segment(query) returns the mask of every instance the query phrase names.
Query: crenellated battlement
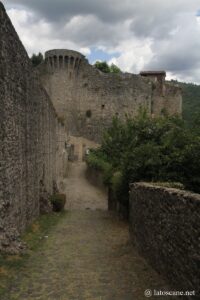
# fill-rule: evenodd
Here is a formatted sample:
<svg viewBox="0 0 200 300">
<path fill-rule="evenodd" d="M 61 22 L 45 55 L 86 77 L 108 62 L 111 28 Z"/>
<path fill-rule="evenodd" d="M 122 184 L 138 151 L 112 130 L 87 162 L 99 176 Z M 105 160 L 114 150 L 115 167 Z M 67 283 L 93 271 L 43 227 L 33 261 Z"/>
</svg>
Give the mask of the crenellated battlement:
<svg viewBox="0 0 200 300">
<path fill-rule="evenodd" d="M 76 51 L 63 49 L 55 49 L 53 50 L 47 51 L 45 54 L 45 63 L 48 67 L 49 70 L 53 71 L 63 69 L 71 71 L 78 71 L 81 63 L 83 60 L 86 61 L 85 56 L 80 53 Z"/>
</svg>

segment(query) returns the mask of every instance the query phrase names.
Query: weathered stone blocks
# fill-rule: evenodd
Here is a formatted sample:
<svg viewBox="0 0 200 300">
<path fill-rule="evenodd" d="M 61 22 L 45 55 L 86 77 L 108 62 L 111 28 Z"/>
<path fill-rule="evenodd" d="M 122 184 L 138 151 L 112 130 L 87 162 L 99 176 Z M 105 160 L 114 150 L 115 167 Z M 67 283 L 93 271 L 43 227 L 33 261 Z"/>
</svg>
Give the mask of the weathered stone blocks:
<svg viewBox="0 0 200 300">
<path fill-rule="evenodd" d="M 180 190 L 160 187 L 144 183 L 131 184 L 130 199 L 130 231 L 133 241 L 144 256 L 152 265 L 159 272 L 168 278 L 174 288 L 178 291 L 190 291 L 195 290 L 196 295 L 200 295 L 200 205 L 200 195 Z"/>
<path fill-rule="evenodd" d="M 32 220 L 38 216 L 40 208 L 40 181 L 42 180 L 45 189 L 50 195 L 53 191 L 53 182 L 57 180 L 58 176 L 62 176 L 61 164 L 63 169 L 66 163 L 67 157 L 64 146 L 66 137 L 65 128 L 59 124 L 54 107 L 48 95 L 41 85 L 37 71 L 33 69 L 30 60 L 9 19 L 2 4 L 0 4 L 0 115 L 0 224 L 0 250 L 11 251 L 20 250 L 20 245 L 18 241 L 18 236 Z"/>
</svg>

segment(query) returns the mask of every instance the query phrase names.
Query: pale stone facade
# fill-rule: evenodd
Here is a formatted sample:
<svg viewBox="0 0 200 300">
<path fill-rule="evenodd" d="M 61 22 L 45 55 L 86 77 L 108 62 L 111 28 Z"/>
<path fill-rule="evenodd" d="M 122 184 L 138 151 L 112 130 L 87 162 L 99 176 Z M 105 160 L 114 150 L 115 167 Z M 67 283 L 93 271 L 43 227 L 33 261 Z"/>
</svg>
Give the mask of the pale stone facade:
<svg viewBox="0 0 200 300">
<path fill-rule="evenodd" d="M 178 86 L 170 84 L 165 82 L 165 72 L 142 72 L 138 75 L 124 73 L 116 74 L 107 74 L 103 73 L 89 64 L 85 57 L 81 54 L 75 51 L 62 49 L 64 50 L 51 50 L 46 52 L 45 61 L 40 67 L 41 76 L 43 84 L 52 101 L 59 116 L 65 123 L 71 135 L 83 136 L 91 140 L 100 141 L 102 131 L 112 122 L 112 117 L 116 115 L 120 118 L 125 118 L 125 114 L 134 116 L 137 114 L 140 107 L 145 107 L 150 115 L 156 116 L 166 112 L 170 114 L 181 114 L 182 110 L 181 105 L 182 101 L 181 92 Z"/>
</svg>

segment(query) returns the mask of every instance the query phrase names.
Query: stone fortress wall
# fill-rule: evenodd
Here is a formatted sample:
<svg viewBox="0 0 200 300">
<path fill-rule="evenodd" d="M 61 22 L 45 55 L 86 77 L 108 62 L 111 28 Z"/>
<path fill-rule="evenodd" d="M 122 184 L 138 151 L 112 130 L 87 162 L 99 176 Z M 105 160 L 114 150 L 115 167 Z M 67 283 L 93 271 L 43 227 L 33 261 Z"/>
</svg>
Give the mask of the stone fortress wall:
<svg viewBox="0 0 200 300">
<path fill-rule="evenodd" d="M 1 103 L 0 108 L 0 136 L 1 140 L 0 145 L 0 249 L 12 251 L 21 245 L 16 240 L 19 233 L 21 233 L 30 222 L 39 215 L 40 205 L 41 193 L 46 192 L 52 195 L 55 184 L 59 178 L 64 176 L 67 160 L 67 155 L 65 149 L 66 132 L 65 128 L 58 120 L 56 112 L 47 93 L 41 85 L 39 79 L 38 72 L 33 69 L 30 60 L 11 23 L 2 4 L 0 2 L 0 99 Z"/>
<path fill-rule="evenodd" d="M 46 90 L 52 100 L 58 114 L 65 122 L 70 135 L 82 136 L 91 140 L 99 142 L 103 130 L 112 122 L 112 117 L 116 115 L 123 119 L 126 114 L 134 116 L 137 114 L 140 107 L 145 107 L 150 115 L 157 116 L 165 112 L 172 114 L 181 114 L 182 109 L 181 106 L 182 101 L 181 92 L 178 86 L 165 82 L 165 72 L 143 72 L 139 75 L 125 73 L 115 74 L 107 74 L 103 73 L 89 64 L 85 57 L 81 54 L 75 51 L 62 49 L 64 50 L 51 50 L 45 53 L 45 61 L 40 67 L 41 79 Z"/>
<path fill-rule="evenodd" d="M 30 60 L 0 1 L 0 152 L 0 251 L 15 252 L 21 251 L 22 246 L 18 238 L 20 233 L 39 215 L 44 194 L 53 194 L 56 186 L 66 174 L 68 156 L 66 150 L 70 143 L 75 146 L 74 156 L 82 161 L 87 147 L 96 147 L 100 139 L 103 129 L 111 123 L 113 115 L 117 115 L 123 119 L 126 114 L 136 115 L 140 106 L 144 106 L 150 115 L 157 116 L 166 112 L 170 114 L 181 114 L 181 93 L 178 86 L 165 82 L 165 72 L 143 72 L 139 75 L 127 74 L 104 74 L 90 65 L 82 54 L 74 51 L 64 50 L 52 50 L 47 52 L 45 61 L 37 70 L 32 67 Z M 200 286 L 199 261 L 199 216 L 200 200 L 199 195 L 177 190 L 158 187 L 143 183 L 131 185 L 130 198 L 130 228 L 131 236 L 140 251 L 155 268 L 169 279 L 176 288 L 191 290 Z"/>
<path fill-rule="evenodd" d="M 46 53 L 45 62 L 36 69 L 32 67 L 30 60 L 3 6 L 0 1 L 0 98 L 1 102 L 0 111 L 0 135 L 1 139 L 0 148 L 0 249 L 8 249 L 12 245 L 18 245 L 16 238 L 34 218 L 38 216 L 44 191 L 52 195 L 55 186 L 65 175 L 67 163 L 67 154 L 66 149 L 71 141 L 76 147 L 74 154 L 83 160 L 86 148 L 98 146 L 104 128 L 110 125 L 113 116 L 116 115 L 123 119 L 126 114 L 135 116 L 141 106 L 145 107 L 150 115 L 160 115 L 165 108 L 170 114 L 181 114 L 181 93 L 177 86 L 167 84 L 164 80 L 165 74 L 159 73 L 135 75 L 131 74 L 104 74 L 89 64 L 83 55 L 75 51 L 65 50 L 51 50 Z"/>
</svg>

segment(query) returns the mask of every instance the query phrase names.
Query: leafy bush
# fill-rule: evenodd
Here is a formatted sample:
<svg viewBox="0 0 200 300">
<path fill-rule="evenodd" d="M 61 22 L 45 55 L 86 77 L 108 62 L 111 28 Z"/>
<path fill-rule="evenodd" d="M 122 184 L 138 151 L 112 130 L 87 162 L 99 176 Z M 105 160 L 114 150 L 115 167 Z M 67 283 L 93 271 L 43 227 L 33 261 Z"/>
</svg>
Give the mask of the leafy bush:
<svg viewBox="0 0 200 300">
<path fill-rule="evenodd" d="M 51 196 L 50 199 L 51 202 L 53 206 L 53 211 L 59 212 L 64 210 L 64 209 L 66 202 L 66 195 L 64 194 L 55 194 Z"/>
<path fill-rule="evenodd" d="M 116 171 L 113 175 L 111 179 L 111 181 L 112 189 L 115 195 L 117 196 L 121 189 L 123 181 L 123 176 L 121 172 L 120 171 Z"/>
<path fill-rule="evenodd" d="M 91 150 L 89 154 L 86 159 L 86 161 L 89 167 L 91 167 L 97 170 L 102 172 L 103 176 L 103 180 L 104 184 L 109 185 L 112 175 L 112 165 L 108 162 L 107 162 L 105 158 L 101 152 L 97 150 Z"/>
</svg>

